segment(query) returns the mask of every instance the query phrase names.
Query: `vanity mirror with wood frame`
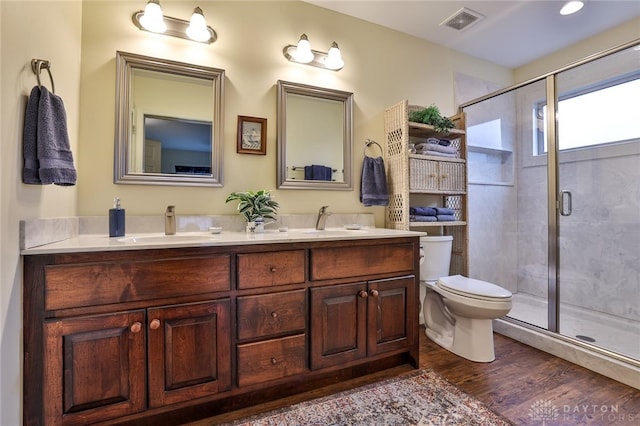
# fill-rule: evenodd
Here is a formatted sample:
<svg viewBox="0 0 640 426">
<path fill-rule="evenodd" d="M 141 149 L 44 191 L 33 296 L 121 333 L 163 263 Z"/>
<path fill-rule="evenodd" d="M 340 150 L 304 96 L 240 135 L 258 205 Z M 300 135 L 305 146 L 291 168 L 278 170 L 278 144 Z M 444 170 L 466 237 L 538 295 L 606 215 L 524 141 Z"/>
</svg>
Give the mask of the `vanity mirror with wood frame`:
<svg viewBox="0 0 640 426">
<path fill-rule="evenodd" d="M 114 183 L 189 186 L 223 186 L 223 161 L 222 150 L 223 126 L 224 70 L 150 57 L 118 51 L 116 55 L 116 116 L 114 178 Z"/>
<path fill-rule="evenodd" d="M 353 113 L 353 93 L 279 80 L 277 84 L 277 184 L 280 189 L 291 189 L 352 190 L 352 165 Z"/>
</svg>

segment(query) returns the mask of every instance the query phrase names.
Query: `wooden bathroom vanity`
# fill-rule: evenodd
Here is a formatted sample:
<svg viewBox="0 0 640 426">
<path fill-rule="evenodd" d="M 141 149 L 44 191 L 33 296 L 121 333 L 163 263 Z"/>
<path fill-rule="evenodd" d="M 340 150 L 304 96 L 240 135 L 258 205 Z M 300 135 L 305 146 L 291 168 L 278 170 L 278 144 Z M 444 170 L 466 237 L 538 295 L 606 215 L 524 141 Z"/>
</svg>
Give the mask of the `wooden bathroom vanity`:
<svg viewBox="0 0 640 426">
<path fill-rule="evenodd" d="M 375 230 L 365 237 L 325 239 L 312 237 L 249 241 L 244 234 L 212 243 L 154 247 L 109 243 L 102 248 L 94 244 L 87 250 L 79 236 L 77 245 L 67 242 L 24 251 L 24 425 L 145 424 L 178 424 L 271 400 L 404 363 L 418 367 L 418 303 L 419 235 L 408 231 Z"/>
</svg>

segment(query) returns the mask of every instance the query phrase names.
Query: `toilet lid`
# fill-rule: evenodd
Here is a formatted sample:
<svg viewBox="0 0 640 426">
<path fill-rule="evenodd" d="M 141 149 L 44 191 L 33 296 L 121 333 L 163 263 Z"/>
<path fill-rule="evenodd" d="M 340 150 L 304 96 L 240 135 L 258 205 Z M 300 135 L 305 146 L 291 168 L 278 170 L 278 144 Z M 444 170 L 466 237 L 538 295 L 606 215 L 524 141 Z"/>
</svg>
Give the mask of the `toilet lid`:
<svg viewBox="0 0 640 426">
<path fill-rule="evenodd" d="M 483 281 L 470 278 L 458 275 L 439 278 L 437 282 L 437 285 L 444 289 L 460 295 L 469 295 L 479 297 L 497 299 L 504 299 L 511 298 L 512 294 L 511 292 L 497 285 Z"/>
</svg>

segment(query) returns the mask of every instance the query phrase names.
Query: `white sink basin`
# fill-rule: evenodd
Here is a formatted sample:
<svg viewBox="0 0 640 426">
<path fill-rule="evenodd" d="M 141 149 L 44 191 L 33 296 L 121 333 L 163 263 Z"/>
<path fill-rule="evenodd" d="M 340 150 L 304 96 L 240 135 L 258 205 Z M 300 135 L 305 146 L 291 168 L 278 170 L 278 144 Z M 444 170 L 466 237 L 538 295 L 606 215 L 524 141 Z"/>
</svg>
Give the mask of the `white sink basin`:
<svg viewBox="0 0 640 426">
<path fill-rule="evenodd" d="M 207 242 L 214 241 L 217 239 L 212 235 L 201 235 L 179 234 L 174 235 L 148 235 L 124 237 L 116 240 L 119 242 L 134 244 L 155 244 L 184 243 Z"/>
</svg>

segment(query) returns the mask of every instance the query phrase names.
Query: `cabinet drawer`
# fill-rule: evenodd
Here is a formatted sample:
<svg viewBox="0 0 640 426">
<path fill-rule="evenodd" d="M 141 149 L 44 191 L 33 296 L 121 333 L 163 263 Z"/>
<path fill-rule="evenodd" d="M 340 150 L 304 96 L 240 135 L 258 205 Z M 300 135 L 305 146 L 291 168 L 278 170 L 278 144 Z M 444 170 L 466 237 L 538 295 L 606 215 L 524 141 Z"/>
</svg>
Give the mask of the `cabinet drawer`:
<svg viewBox="0 0 640 426">
<path fill-rule="evenodd" d="M 414 266 L 414 244 L 407 243 L 405 244 L 389 244 L 376 246 L 319 248 L 311 249 L 311 265 L 310 276 L 311 280 L 318 280 L 365 276 L 377 274 L 396 273 L 412 273 Z"/>
<path fill-rule="evenodd" d="M 125 261 L 83 264 L 55 265 L 45 267 L 45 310 L 52 310 L 135 301 L 176 297 L 230 290 L 230 255 L 220 255 L 211 257 L 155 260 L 149 261 Z"/>
<path fill-rule="evenodd" d="M 304 330 L 306 326 L 307 306 L 305 289 L 295 291 L 264 295 L 238 297 L 237 301 L 238 329 L 238 339 L 243 340 L 258 337 L 263 337 L 291 332 Z"/>
<path fill-rule="evenodd" d="M 245 386 L 276 379 L 301 373 L 307 371 L 306 354 L 306 334 L 241 345 L 238 346 L 238 386 Z"/>
<path fill-rule="evenodd" d="M 302 283 L 305 281 L 305 255 L 304 250 L 292 250 L 285 251 L 258 253 L 238 254 L 237 260 L 238 264 L 238 288 L 243 289 Z"/>
</svg>

